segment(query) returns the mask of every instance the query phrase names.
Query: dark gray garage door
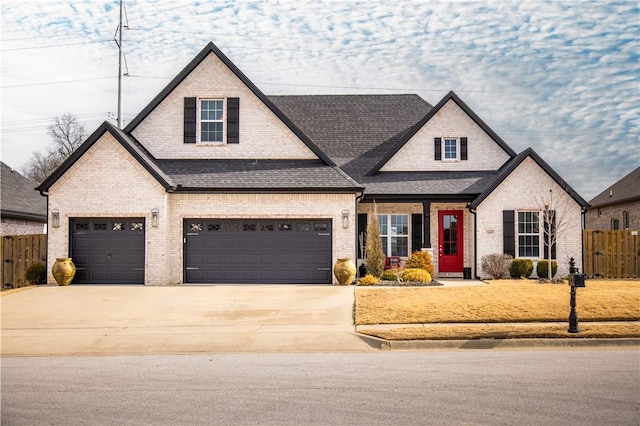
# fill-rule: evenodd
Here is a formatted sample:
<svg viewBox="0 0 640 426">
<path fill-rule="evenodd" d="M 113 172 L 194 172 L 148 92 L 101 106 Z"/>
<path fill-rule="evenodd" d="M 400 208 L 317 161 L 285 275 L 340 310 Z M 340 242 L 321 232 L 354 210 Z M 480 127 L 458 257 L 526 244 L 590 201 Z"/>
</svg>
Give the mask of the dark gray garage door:
<svg viewBox="0 0 640 426">
<path fill-rule="evenodd" d="M 243 220 L 187 219 L 184 223 L 185 253 L 185 283 L 245 283 L 331 284 L 332 238 L 332 220 Z"/>
<path fill-rule="evenodd" d="M 111 219 L 97 218 L 79 218 L 71 220 L 71 256 L 76 266 L 77 270 L 73 283 L 84 284 L 144 284 L 145 246 L 145 218 L 115 218 Z"/>
</svg>

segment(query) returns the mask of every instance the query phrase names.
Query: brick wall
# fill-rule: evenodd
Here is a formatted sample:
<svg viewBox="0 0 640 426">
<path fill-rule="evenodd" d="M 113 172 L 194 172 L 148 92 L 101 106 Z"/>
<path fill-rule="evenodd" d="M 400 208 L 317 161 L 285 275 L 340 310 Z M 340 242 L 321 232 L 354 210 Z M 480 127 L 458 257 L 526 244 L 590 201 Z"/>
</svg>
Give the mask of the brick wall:
<svg viewBox="0 0 640 426">
<path fill-rule="evenodd" d="M 549 189 L 553 191 L 554 205 L 559 213 L 564 205 L 566 209 L 565 221 L 568 227 L 558 236 L 557 249 L 558 272 L 556 276 L 560 277 L 568 274 L 568 258 L 574 257 L 578 266 L 582 266 L 581 207 L 571 198 L 532 160 L 529 158 L 524 160 L 518 168 L 512 172 L 492 194 L 484 200 L 477 210 L 477 242 L 478 252 L 477 259 L 480 276 L 487 277 L 479 267 L 483 255 L 495 253 L 503 253 L 503 235 L 502 210 L 543 210 L 545 204 L 549 199 Z"/>
<path fill-rule="evenodd" d="M 619 229 L 624 231 L 623 212 L 629 212 L 629 229 L 634 230 L 640 230 L 640 201 L 635 201 L 611 206 L 599 207 L 594 207 L 589 209 L 586 214 L 585 221 L 585 228 L 596 230 L 608 230 L 612 229 L 612 219 L 618 219 L 619 223 Z"/>
<path fill-rule="evenodd" d="M 407 142 L 387 163 L 381 170 L 386 171 L 441 171 L 496 170 L 502 166 L 509 158 L 508 154 L 499 147 L 454 101 L 450 100 L 442 107 L 440 111 Z M 435 137 L 468 137 L 468 161 L 434 161 L 434 141 Z"/>
<path fill-rule="evenodd" d="M 214 54 L 210 54 L 200 64 L 166 99 L 137 126 L 133 134 L 156 158 L 239 159 L 316 159 L 315 154 L 258 99 Z M 229 97 L 240 97 L 240 144 L 183 144 L 184 120 L 184 97 L 196 97 L 214 99 Z"/>
<path fill-rule="evenodd" d="M 333 263 L 340 257 L 354 257 L 356 252 L 355 229 L 355 194 L 168 194 L 164 189 L 111 135 L 106 134 L 87 152 L 49 189 L 49 208 L 60 210 L 60 227 L 50 229 L 48 263 L 49 271 L 56 257 L 66 257 L 69 253 L 69 219 L 76 217 L 144 217 L 150 224 L 151 208 L 159 209 L 159 222 L 157 227 L 146 226 L 145 236 L 146 240 L 145 281 L 146 285 L 166 285 L 183 283 L 183 219 L 188 218 L 328 218 L 333 220 Z M 342 227 L 342 213 L 345 209 L 349 211 L 350 226 L 347 230 Z M 48 282 L 55 282 L 51 275 Z"/>
<path fill-rule="evenodd" d="M 26 220 L 2 217 L 0 224 L 0 236 L 9 235 L 21 235 L 42 234 L 46 233 L 46 223 Z"/>
</svg>

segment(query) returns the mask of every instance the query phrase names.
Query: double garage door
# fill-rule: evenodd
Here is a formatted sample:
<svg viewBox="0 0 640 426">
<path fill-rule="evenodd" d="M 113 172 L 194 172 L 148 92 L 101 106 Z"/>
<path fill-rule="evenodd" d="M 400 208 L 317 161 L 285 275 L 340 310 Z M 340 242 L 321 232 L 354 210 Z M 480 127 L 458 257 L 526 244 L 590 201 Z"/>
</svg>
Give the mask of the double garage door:
<svg viewBox="0 0 640 426">
<path fill-rule="evenodd" d="M 144 284 L 145 250 L 145 218 L 80 218 L 71 220 L 71 256 L 76 266 L 77 271 L 73 283 L 78 284 Z"/>
<path fill-rule="evenodd" d="M 184 223 L 184 270 L 185 283 L 242 283 L 327 284 L 331 283 L 332 241 L 332 223 L 330 219 L 318 220 L 265 220 L 235 219 L 186 219 Z"/>
<path fill-rule="evenodd" d="M 332 223 L 330 219 L 318 220 L 242 220 L 188 219 L 184 221 L 184 279 L 185 283 L 328 284 L 332 283 Z M 77 218 L 71 220 L 71 256 L 77 269 L 73 284 L 144 284 L 145 268 L 145 218 Z"/>
</svg>

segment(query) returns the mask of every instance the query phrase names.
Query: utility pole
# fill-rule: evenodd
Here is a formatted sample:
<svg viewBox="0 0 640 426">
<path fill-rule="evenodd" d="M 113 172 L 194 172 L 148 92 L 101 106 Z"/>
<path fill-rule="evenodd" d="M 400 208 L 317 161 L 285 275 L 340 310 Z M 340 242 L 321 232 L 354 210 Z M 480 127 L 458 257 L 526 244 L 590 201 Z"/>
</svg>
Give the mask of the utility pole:
<svg viewBox="0 0 640 426">
<path fill-rule="evenodd" d="M 118 98 L 117 121 L 117 125 L 119 129 L 123 129 L 124 125 L 123 120 L 123 111 L 122 88 L 122 79 L 123 75 L 122 70 L 123 53 L 122 49 L 123 17 L 123 9 L 124 7 L 123 0 L 120 0 L 120 10 L 118 32 L 118 39 L 116 40 L 119 50 L 119 56 L 118 79 Z"/>
</svg>

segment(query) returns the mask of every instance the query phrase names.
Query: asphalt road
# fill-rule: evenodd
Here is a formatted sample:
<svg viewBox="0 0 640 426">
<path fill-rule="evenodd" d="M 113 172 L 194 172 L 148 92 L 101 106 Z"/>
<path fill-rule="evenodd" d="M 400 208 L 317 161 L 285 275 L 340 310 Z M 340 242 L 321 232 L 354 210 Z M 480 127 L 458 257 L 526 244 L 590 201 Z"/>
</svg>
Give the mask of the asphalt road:
<svg viewBox="0 0 640 426">
<path fill-rule="evenodd" d="M 640 352 L 636 349 L 609 350 L 478 351 L 272 354 L 244 354 L 7 358 L 2 359 L 1 425 L 306 425 L 422 425 L 427 424 L 633 425 L 640 425 Z"/>
</svg>

